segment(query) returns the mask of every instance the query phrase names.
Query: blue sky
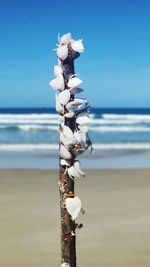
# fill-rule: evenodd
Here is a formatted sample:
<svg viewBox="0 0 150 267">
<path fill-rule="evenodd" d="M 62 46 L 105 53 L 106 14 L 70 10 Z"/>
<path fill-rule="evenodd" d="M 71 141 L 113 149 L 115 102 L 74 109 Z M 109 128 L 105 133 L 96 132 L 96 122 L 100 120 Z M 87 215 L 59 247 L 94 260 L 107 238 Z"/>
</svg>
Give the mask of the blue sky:
<svg viewBox="0 0 150 267">
<path fill-rule="evenodd" d="M 0 107 L 54 107 L 54 92 L 48 85 L 49 81 L 53 78 L 53 66 L 57 61 L 56 56 L 52 49 L 54 48 L 57 41 L 57 32 L 63 34 L 70 31 L 75 39 L 84 38 L 85 52 L 80 58 L 76 60 L 76 73 L 80 73 L 80 78 L 84 81 L 83 86 L 85 90 L 80 97 L 86 97 L 91 103 L 93 107 L 150 107 L 150 0 L 95 0 L 89 1 L 85 0 L 67 1 L 28 0 L 24 1 L 20 0 L 0 0 Z"/>
</svg>

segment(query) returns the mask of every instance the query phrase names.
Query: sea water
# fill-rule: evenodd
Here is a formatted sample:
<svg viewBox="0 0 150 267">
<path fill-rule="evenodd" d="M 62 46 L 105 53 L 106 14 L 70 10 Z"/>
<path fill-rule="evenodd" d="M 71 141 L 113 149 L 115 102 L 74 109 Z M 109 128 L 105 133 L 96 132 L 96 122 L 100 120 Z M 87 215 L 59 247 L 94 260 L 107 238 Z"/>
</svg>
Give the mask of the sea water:
<svg viewBox="0 0 150 267">
<path fill-rule="evenodd" d="M 90 167 L 117 167 L 121 166 L 136 167 L 136 166 L 149 167 L 150 135 L 150 109 L 139 109 L 97 108 L 91 110 L 89 123 L 88 126 L 90 137 L 93 143 L 93 147 L 95 151 L 93 155 L 87 152 L 82 156 L 85 167 L 89 166 L 89 163 L 92 162 Z M 59 117 L 55 110 L 56 109 L 40 108 L 26 108 L 22 109 L 16 108 L 11 109 L 0 109 L 0 167 L 39 167 L 48 168 L 57 167 L 58 159 L 59 126 Z M 125 164 L 127 157 L 128 154 L 128 164 Z M 15 159 L 19 155 L 17 162 Z M 142 158 L 142 166 L 140 163 Z"/>
</svg>

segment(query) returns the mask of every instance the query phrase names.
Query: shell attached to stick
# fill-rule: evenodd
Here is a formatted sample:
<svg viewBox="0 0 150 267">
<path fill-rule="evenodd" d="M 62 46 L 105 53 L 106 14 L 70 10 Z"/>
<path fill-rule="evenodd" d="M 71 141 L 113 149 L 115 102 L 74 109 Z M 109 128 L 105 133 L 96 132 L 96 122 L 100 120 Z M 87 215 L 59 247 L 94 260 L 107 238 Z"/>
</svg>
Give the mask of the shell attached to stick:
<svg viewBox="0 0 150 267">
<path fill-rule="evenodd" d="M 81 113 L 77 116 L 76 121 L 76 123 L 83 125 L 90 123 L 89 122 L 89 118 L 88 113 Z"/>
<path fill-rule="evenodd" d="M 78 216 L 80 212 L 81 208 L 81 201 L 79 197 L 75 197 L 73 198 L 66 198 L 65 202 L 66 206 L 66 208 L 69 214 L 71 215 L 73 221 L 74 220 L 78 217 Z"/>
<path fill-rule="evenodd" d="M 72 158 L 72 154 L 69 152 L 65 146 L 61 144 L 60 149 L 60 157 L 64 159 L 71 159 Z"/>
<path fill-rule="evenodd" d="M 74 166 L 77 171 L 80 175 L 85 176 L 85 174 L 81 169 L 80 163 L 77 159 L 74 163 Z"/>
<path fill-rule="evenodd" d="M 82 41 L 84 40 L 81 39 L 77 41 L 73 41 L 71 44 L 72 49 L 75 51 L 80 53 L 84 52 L 84 47 Z"/>
<path fill-rule="evenodd" d="M 76 144 L 77 141 L 76 140 L 74 134 L 70 128 L 68 126 L 64 125 L 63 128 L 63 133 L 67 140 L 71 140 L 69 141 L 73 143 L 71 144 Z"/>
<path fill-rule="evenodd" d="M 61 45 L 67 45 L 71 42 L 72 36 L 71 38 L 71 33 L 69 32 L 65 34 L 59 39 L 61 40 L 59 40 Z"/>
<path fill-rule="evenodd" d="M 66 160 L 65 159 L 61 159 L 60 162 L 61 165 L 64 166 L 70 166 L 69 162 Z"/>
<path fill-rule="evenodd" d="M 72 166 L 68 168 L 68 175 L 71 177 L 69 178 L 74 178 L 75 177 L 80 178 L 80 175 L 74 166 L 72 164 Z"/>
<path fill-rule="evenodd" d="M 57 55 L 59 59 L 64 60 L 68 57 L 68 50 L 67 45 L 60 45 L 57 49 Z"/>
<path fill-rule="evenodd" d="M 58 113 L 63 114 L 64 112 L 64 108 L 59 101 L 57 93 L 55 96 L 56 100 L 56 110 Z"/>
<path fill-rule="evenodd" d="M 60 75 L 56 75 L 58 76 L 54 79 L 50 81 L 49 85 L 55 90 L 60 90 L 60 91 L 64 90 L 64 82 L 62 74 L 58 74 Z"/>
<path fill-rule="evenodd" d="M 61 264 L 61 267 L 70 267 L 70 265 L 69 264 L 64 262 L 64 263 Z"/>
<path fill-rule="evenodd" d="M 79 86 L 82 82 L 83 81 L 76 77 L 71 77 L 70 79 L 69 77 L 68 86 L 70 88 L 74 88 Z"/>
<path fill-rule="evenodd" d="M 69 89 L 71 94 L 76 94 L 81 93 L 85 90 L 84 89 L 76 87 L 72 88 Z"/>
<path fill-rule="evenodd" d="M 60 93 L 59 92 L 58 99 L 59 97 L 59 102 L 64 106 L 65 105 L 69 102 L 70 98 L 70 91 L 67 89 L 65 89 L 65 90 Z"/>
<path fill-rule="evenodd" d="M 61 74 L 62 74 L 62 69 L 59 65 L 55 65 L 54 68 L 54 76 L 56 77 Z"/>
</svg>

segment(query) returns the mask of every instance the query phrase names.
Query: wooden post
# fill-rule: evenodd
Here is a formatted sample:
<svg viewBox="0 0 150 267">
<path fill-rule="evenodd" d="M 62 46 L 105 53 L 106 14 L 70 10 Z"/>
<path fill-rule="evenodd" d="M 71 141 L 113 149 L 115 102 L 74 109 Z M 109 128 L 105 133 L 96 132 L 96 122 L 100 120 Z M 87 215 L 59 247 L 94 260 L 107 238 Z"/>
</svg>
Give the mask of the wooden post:
<svg viewBox="0 0 150 267">
<path fill-rule="evenodd" d="M 77 122 L 78 117 L 80 116 L 81 123 L 85 118 L 87 121 L 90 106 L 86 99 L 78 99 L 76 102 L 75 95 L 83 90 L 78 88 L 78 86 L 82 81 L 75 77 L 74 60 L 80 56 L 80 52 L 84 51 L 82 40 L 76 41 L 72 40 L 70 32 L 59 38 L 59 45 L 57 49 L 58 65 L 54 69 L 55 79 L 50 82 L 51 87 L 57 91 L 56 100 L 56 109 L 59 113 L 61 120 L 60 128 L 59 159 L 59 188 L 60 200 L 61 222 L 61 267 L 77 267 L 76 258 L 76 229 L 81 227 L 74 221 L 81 209 L 80 204 L 80 199 L 75 196 L 74 183 L 76 177 L 84 176 L 84 172 L 80 168 L 80 164 L 78 160 L 76 160 L 76 155 L 79 155 L 85 151 L 91 144 L 91 142 L 86 131 L 82 130 L 79 126 L 80 122 Z M 69 109 L 68 104 L 75 104 L 76 110 L 75 108 Z M 71 206 L 71 211 L 67 205 L 68 199 Z M 75 206 L 70 203 L 74 202 Z M 70 85 L 70 80 L 73 85 Z M 64 130 L 65 127 L 66 133 Z"/>
</svg>

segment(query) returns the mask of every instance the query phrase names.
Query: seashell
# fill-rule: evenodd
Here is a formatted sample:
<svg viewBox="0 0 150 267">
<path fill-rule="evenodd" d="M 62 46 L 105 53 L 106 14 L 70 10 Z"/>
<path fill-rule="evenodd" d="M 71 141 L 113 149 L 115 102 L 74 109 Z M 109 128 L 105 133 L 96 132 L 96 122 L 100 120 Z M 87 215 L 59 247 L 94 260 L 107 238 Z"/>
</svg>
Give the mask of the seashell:
<svg viewBox="0 0 150 267">
<path fill-rule="evenodd" d="M 78 107 L 78 111 L 77 109 L 76 114 L 79 114 L 84 112 L 88 112 L 89 114 L 91 106 L 90 105 L 88 102 L 89 101 L 83 103 Z"/>
<path fill-rule="evenodd" d="M 74 148 L 72 151 L 72 152 L 74 156 L 78 156 L 85 152 L 86 149 L 83 147 L 79 147 L 81 148 Z"/>
<path fill-rule="evenodd" d="M 76 94 L 81 93 L 85 90 L 84 89 L 76 87 L 69 89 L 71 94 Z"/>
<path fill-rule="evenodd" d="M 64 263 L 61 264 L 61 267 L 70 267 L 70 265 L 69 264 L 64 262 Z"/>
<path fill-rule="evenodd" d="M 61 74 L 59 75 L 54 79 L 51 81 L 50 81 L 49 85 L 55 90 L 63 90 L 64 88 L 64 81 L 62 77 L 63 77 Z"/>
<path fill-rule="evenodd" d="M 72 164 L 72 166 L 68 168 L 68 174 L 71 178 L 74 177 L 80 178 L 80 175 L 74 166 Z"/>
<path fill-rule="evenodd" d="M 78 142 L 78 143 L 82 143 L 83 141 L 83 134 L 81 130 L 80 130 L 76 132 L 74 132 L 74 135 L 76 139 Z"/>
<path fill-rule="evenodd" d="M 60 131 L 60 140 L 63 145 L 68 149 L 66 150 L 69 150 L 73 147 L 72 140 L 66 138 L 63 133 L 64 132 Z"/>
<path fill-rule="evenodd" d="M 69 112 L 65 114 L 64 113 L 64 117 L 68 118 L 72 118 L 75 114 L 74 112 Z"/>
<path fill-rule="evenodd" d="M 80 104 L 74 101 L 70 101 L 70 102 L 66 104 L 66 108 L 70 113 L 74 113 L 75 114 L 76 113 L 78 108 Z"/>
<path fill-rule="evenodd" d="M 66 166 L 70 166 L 70 165 L 67 160 L 63 159 L 61 159 L 60 162 L 61 165 Z"/>
<path fill-rule="evenodd" d="M 59 93 L 58 97 L 59 101 L 62 105 L 66 105 L 70 99 L 70 91 L 67 89 L 65 89 L 65 90 L 60 93 Z"/>
<path fill-rule="evenodd" d="M 56 100 L 56 111 L 59 113 L 63 114 L 64 112 L 64 107 L 60 104 L 57 93 L 55 96 Z"/>
<path fill-rule="evenodd" d="M 88 129 L 86 125 L 78 125 L 78 128 L 83 132 L 88 132 Z"/>
<path fill-rule="evenodd" d="M 71 42 L 71 37 L 72 39 L 71 34 L 70 32 L 65 34 L 60 38 L 60 44 L 67 45 Z"/>
<path fill-rule="evenodd" d="M 64 159 L 71 159 L 72 157 L 71 153 L 67 150 L 65 146 L 61 144 L 60 149 L 60 157 Z"/>
<path fill-rule="evenodd" d="M 58 47 L 57 50 L 57 55 L 59 59 L 64 60 L 68 57 L 68 49 L 66 45 L 62 45 Z"/>
<path fill-rule="evenodd" d="M 82 41 L 84 40 L 81 39 L 77 41 L 73 41 L 71 44 L 72 49 L 75 51 L 80 53 L 84 52 L 84 47 Z"/>
<path fill-rule="evenodd" d="M 85 174 L 81 169 L 80 163 L 77 159 L 74 163 L 74 166 L 77 171 L 80 175 L 85 176 Z"/>
<path fill-rule="evenodd" d="M 84 125 L 88 123 L 89 123 L 89 116 L 87 114 L 89 113 L 81 113 L 77 116 L 76 120 L 76 124 L 77 123 L 81 125 Z"/>
<path fill-rule="evenodd" d="M 59 65 L 55 65 L 54 68 L 54 76 L 56 77 L 60 74 L 62 74 L 62 69 Z"/>
<path fill-rule="evenodd" d="M 64 85 L 64 78 L 62 74 L 60 74 L 62 73 L 58 74 L 56 78 L 58 77 L 62 82 L 63 86 L 63 90 L 65 86 Z"/>
<path fill-rule="evenodd" d="M 66 138 L 63 133 L 64 132 L 60 131 L 60 141 L 65 147 L 66 145 Z"/>
<path fill-rule="evenodd" d="M 73 78 L 69 78 L 68 85 L 68 87 L 72 88 L 77 87 L 82 83 L 82 79 L 81 81 L 80 79 L 76 77 L 71 77 Z"/>
<path fill-rule="evenodd" d="M 73 144 L 77 143 L 76 142 L 75 136 L 74 135 L 72 131 L 68 126 L 64 125 L 63 128 L 63 133 L 67 140 L 70 140 L 72 143 Z"/>
<path fill-rule="evenodd" d="M 78 216 L 80 212 L 81 208 L 81 201 L 79 197 L 75 197 L 73 198 L 66 198 L 65 202 L 66 206 L 66 208 L 68 212 L 71 216 L 74 221 Z"/>
<path fill-rule="evenodd" d="M 81 130 L 80 133 L 80 137 L 82 140 L 80 143 L 81 147 L 86 150 L 91 146 L 92 149 L 92 143 L 88 134 L 86 131 Z M 78 137 L 79 136 L 76 136 L 76 140 Z M 85 125 L 84 127 L 86 127 Z"/>
<path fill-rule="evenodd" d="M 74 100 L 69 102 L 66 106 L 67 110 L 71 112 L 80 113 L 81 113 L 81 110 L 84 110 L 86 106 L 87 108 L 89 105 L 88 101 L 85 99 L 74 99 Z"/>
</svg>

